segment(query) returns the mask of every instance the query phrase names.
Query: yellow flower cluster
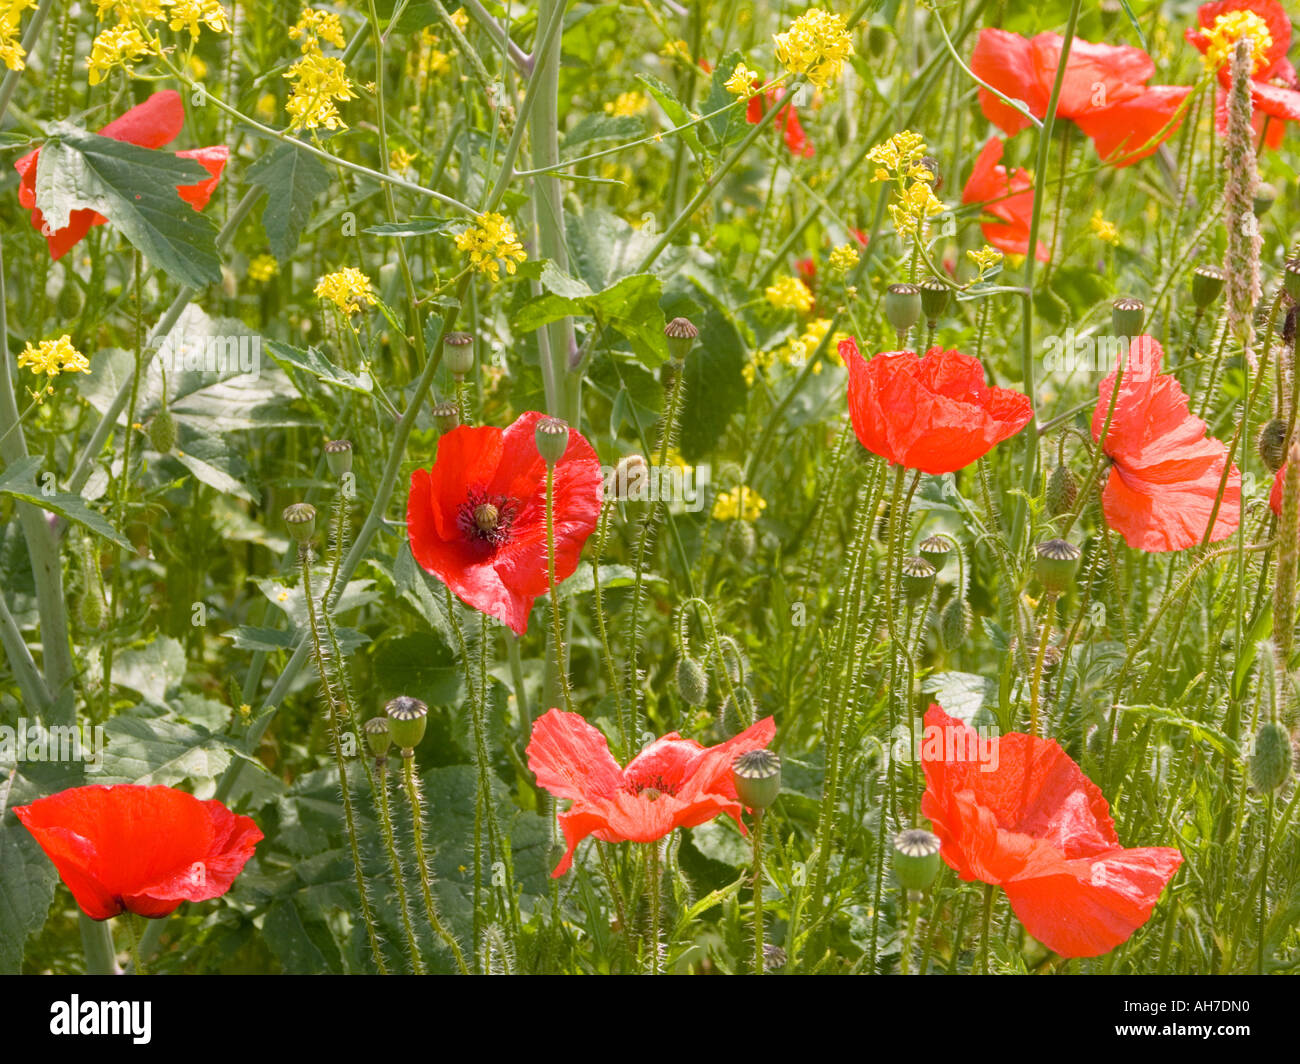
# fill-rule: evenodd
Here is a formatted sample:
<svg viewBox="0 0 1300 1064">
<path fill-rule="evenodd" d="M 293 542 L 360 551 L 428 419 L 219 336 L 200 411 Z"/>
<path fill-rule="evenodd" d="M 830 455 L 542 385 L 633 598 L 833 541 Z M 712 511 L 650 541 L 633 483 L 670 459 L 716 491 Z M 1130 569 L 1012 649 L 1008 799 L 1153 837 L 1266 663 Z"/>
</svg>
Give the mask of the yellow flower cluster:
<svg viewBox="0 0 1300 1064">
<path fill-rule="evenodd" d="M 1096 237 L 1104 242 L 1114 245 L 1119 245 L 1119 232 L 1114 223 L 1104 219 L 1101 209 L 1096 209 L 1090 220 L 1090 229 Z"/>
<path fill-rule="evenodd" d="M 684 40 L 678 39 L 666 43 L 661 49 L 659 53 L 662 56 L 669 59 L 676 58 L 690 64 L 691 58 L 689 47 Z"/>
<path fill-rule="evenodd" d="M 390 170 L 395 173 L 401 173 L 409 169 L 419 154 L 410 152 L 401 146 L 397 146 L 390 150 L 389 165 Z"/>
<path fill-rule="evenodd" d="M 144 55 L 152 52 L 152 48 L 135 26 L 119 25 L 103 31 L 94 39 L 88 63 L 88 83 L 93 86 L 100 83 L 112 69 L 119 66 L 127 70 Z"/>
<path fill-rule="evenodd" d="M 802 367 L 816 352 L 830 330 L 831 320 L 824 318 L 817 318 L 809 321 L 799 335 L 773 351 L 756 351 L 752 360 L 742 368 L 742 374 L 747 384 L 752 386 L 759 369 L 766 369 L 779 362 L 790 367 Z M 838 330 L 832 337 L 827 351 L 837 357 L 837 346 L 840 341 L 847 338 L 848 334 Z M 813 364 L 812 373 L 817 374 L 822 372 L 823 362 L 819 361 Z"/>
<path fill-rule="evenodd" d="M 649 103 L 648 96 L 639 92 L 632 91 L 620 93 L 613 101 L 609 101 L 604 104 L 605 113 L 618 117 L 629 117 L 641 115 L 648 109 Z"/>
<path fill-rule="evenodd" d="M 197 39 L 200 33 L 200 26 L 205 25 L 214 32 L 221 33 L 230 31 L 230 26 L 225 10 L 217 0 L 165 0 L 169 10 L 169 28 L 175 32 L 185 29 L 190 33 L 191 37 Z"/>
<path fill-rule="evenodd" d="M 1259 73 L 1267 64 L 1267 54 L 1272 45 L 1272 37 L 1267 24 L 1261 16 L 1251 11 L 1237 10 L 1218 15 L 1212 27 L 1202 31 L 1210 43 L 1202 61 L 1209 70 L 1216 71 L 1225 63 L 1230 61 L 1237 42 L 1244 37 L 1250 37 L 1253 64 L 1252 73 Z"/>
<path fill-rule="evenodd" d="M 525 261 L 526 254 L 510 222 L 501 214 L 490 212 L 478 216 L 477 224 L 458 234 L 455 240 L 458 249 L 469 253 L 472 267 L 479 272 L 488 274 L 494 282 L 500 279 L 499 269 L 502 261 L 509 275 L 516 273 L 516 264 Z"/>
<path fill-rule="evenodd" d="M 833 249 L 828 258 L 828 266 L 831 272 L 842 276 L 859 264 L 860 258 L 859 250 L 851 244 L 844 244 Z"/>
<path fill-rule="evenodd" d="M 62 372 L 90 373 L 89 360 L 74 347 L 68 334 L 64 334 L 56 340 L 45 340 L 33 347 L 29 341 L 23 351 L 19 353 L 17 360 L 18 368 L 30 368 L 34 374 L 52 377 L 57 376 Z"/>
<path fill-rule="evenodd" d="M 377 304 L 378 300 L 366 275 L 354 267 L 346 267 L 338 271 L 325 275 L 318 279 L 314 292 L 317 297 L 334 303 L 341 312 L 350 315 L 365 306 Z"/>
<path fill-rule="evenodd" d="M 255 282 L 264 283 L 279 273 L 279 264 L 274 257 L 265 252 L 254 257 L 250 262 L 248 268 L 248 277 Z"/>
<path fill-rule="evenodd" d="M 303 39 L 301 50 L 304 54 L 314 49 L 319 51 L 321 40 L 339 49 L 346 47 L 341 21 L 337 13 L 308 8 L 303 9 L 298 21 L 289 31 L 289 35 L 292 40 Z"/>
<path fill-rule="evenodd" d="M 409 74 L 416 83 L 418 93 L 422 95 L 426 90 L 430 81 L 439 76 L 449 73 L 451 69 L 451 54 L 442 51 L 437 47 L 441 39 L 427 26 L 420 33 L 419 46 L 410 53 L 408 64 Z"/>
<path fill-rule="evenodd" d="M 761 80 L 759 74 L 749 68 L 744 63 L 740 63 L 735 66 L 731 75 L 725 83 L 725 89 L 729 93 L 747 100 L 755 94 L 754 82 Z"/>
<path fill-rule="evenodd" d="M 767 504 L 756 492 L 741 485 L 734 491 L 723 491 L 716 497 L 712 514 L 714 520 L 725 521 L 740 518 L 752 522 L 758 519 Z"/>
<path fill-rule="evenodd" d="M 765 298 L 770 305 L 781 310 L 794 310 L 801 314 L 806 314 L 812 309 L 814 298 L 812 292 L 802 280 L 790 275 L 786 275 L 779 278 L 765 289 Z"/>
<path fill-rule="evenodd" d="M 188 31 L 192 40 L 197 40 L 204 26 L 216 33 L 230 32 L 229 17 L 219 0 L 96 0 L 97 17 L 104 22 L 110 13 L 116 17 L 116 25 L 104 29 L 93 40 L 88 64 L 90 85 L 100 84 L 112 69 L 119 67 L 127 71 L 146 54 L 153 54 L 159 45 L 150 24 L 155 21 L 165 21 L 172 32 Z"/>
<path fill-rule="evenodd" d="M 814 7 L 797 18 L 785 33 L 774 35 L 776 59 L 792 73 L 806 75 L 811 82 L 823 88 L 840 75 L 844 62 L 855 52 L 843 17 Z"/>
<path fill-rule="evenodd" d="M 25 68 L 25 52 L 19 41 L 20 18 L 23 11 L 35 5 L 34 0 L 0 0 L 0 60 L 9 70 L 21 70 Z"/>
<path fill-rule="evenodd" d="M 923 136 L 905 129 L 868 151 L 867 158 L 876 165 L 872 181 L 894 181 L 894 201 L 889 206 L 890 215 L 899 237 L 924 239 L 927 231 L 928 219 L 945 211 L 945 206 L 934 194 L 932 187 L 935 173 L 925 162 L 928 149 Z"/>
<path fill-rule="evenodd" d="M 872 180 L 879 181 L 891 180 L 900 175 L 916 180 L 933 180 L 933 173 L 923 162 L 928 150 L 925 140 L 921 135 L 909 130 L 904 130 L 893 135 L 889 139 L 874 146 L 868 153 L 867 158 L 878 165 Z"/>
<path fill-rule="evenodd" d="M 985 244 L 980 250 L 968 250 L 966 253 L 978 269 L 980 280 L 989 271 L 1001 264 L 1004 256 L 1001 251 Z"/>
</svg>

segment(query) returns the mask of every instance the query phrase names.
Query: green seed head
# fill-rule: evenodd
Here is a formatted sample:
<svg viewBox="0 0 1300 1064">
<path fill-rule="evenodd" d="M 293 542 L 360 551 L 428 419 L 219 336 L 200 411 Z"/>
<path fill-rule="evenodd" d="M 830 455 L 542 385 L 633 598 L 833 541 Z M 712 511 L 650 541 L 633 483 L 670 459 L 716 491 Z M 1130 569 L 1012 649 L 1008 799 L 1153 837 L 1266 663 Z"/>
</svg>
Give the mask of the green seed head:
<svg viewBox="0 0 1300 1064">
<path fill-rule="evenodd" d="M 473 369 L 475 360 L 474 353 L 474 335 L 463 332 L 451 332 L 444 338 L 444 361 L 449 371 L 458 379 L 462 378 Z"/>
<path fill-rule="evenodd" d="M 944 283 L 936 278 L 928 278 L 919 284 L 922 306 L 922 311 L 930 328 L 934 328 L 938 320 L 945 312 L 949 304 L 951 296 L 951 289 Z"/>
<path fill-rule="evenodd" d="M 778 796 L 781 785 L 781 764 L 778 755 L 766 749 L 759 749 L 740 754 L 733 763 L 733 778 L 737 794 L 742 804 L 752 809 L 762 811 L 771 806 Z"/>
<path fill-rule="evenodd" d="M 694 345 L 699 335 L 697 327 L 688 319 L 684 317 L 677 317 L 668 322 L 665 327 L 664 332 L 672 359 L 678 362 L 683 361 Z"/>
<path fill-rule="evenodd" d="M 433 415 L 440 434 L 445 434 L 460 426 L 460 415 L 458 405 L 452 400 L 442 400 L 433 407 Z"/>
<path fill-rule="evenodd" d="M 920 318 L 922 311 L 921 289 L 916 285 L 908 283 L 890 284 L 884 298 L 884 307 L 887 320 L 902 339 Z"/>
<path fill-rule="evenodd" d="M 953 551 L 953 545 L 947 536 L 935 535 L 927 538 L 919 544 L 918 549 L 920 556 L 931 564 L 937 573 L 943 571 Z"/>
<path fill-rule="evenodd" d="M 1220 268 L 1209 265 L 1200 265 L 1193 271 L 1192 290 L 1193 300 L 1197 308 L 1203 311 L 1216 301 L 1225 287 L 1225 275 Z"/>
<path fill-rule="evenodd" d="M 545 417 L 537 422 L 535 429 L 535 441 L 538 452 L 549 467 L 553 466 L 561 460 L 567 448 L 570 428 L 562 419 L 551 417 Z"/>
<path fill-rule="evenodd" d="M 1112 322 L 1115 335 L 1123 337 L 1134 337 L 1141 334 L 1145 318 L 1145 305 L 1141 300 L 1130 297 L 1121 297 L 1112 303 Z"/>
<path fill-rule="evenodd" d="M 408 696 L 398 696 L 386 704 L 385 711 L 389 724 L 389 730 L 392 741 L 402 752 L 402 757 L 412 757 L 414 748 L 424 736 L 427 724 L 428 709 L 426 704 L 415 698 Z"/>
<path fill-rule="evenodd" d="M 367 744 L 373 756 L 377 759 L 385 759 L 392 742 L 389 719 L 385 716 L 368 719 L 363 726 Z"/>
<path fill-rule="evenodd" d="M 901 565 L 901 581 L 904 592 L 909 601 L 916 601 L 926 596 L 934 585 L 936 574 L 936 567 L 923 557 L 913 555 L 903 558 Z"/>
<path fill-rule="evenodd" d="M 352 461 L 352 443 L 347 440 L 332 440 L 326 442 L 323 449 L 326 457 L 327 465 L 332 475 L 339 479 L 351 471 Z"/>
<path fill-rule="evenodd" d="M 301 502 L 286 507 L 282 515 L 293 539 L 300 544 L 309 542 L 315 531 L 316 510 L 312 505 Z"/>
<path fill-rule="evenodd" d="M 932 885 L 939 871 L 941 842 L 937 836 L 926 830 L 914 828 L 899 833 L 894 840 L 894 855 L 893 868 L 896 879 L 903 888 L 909 891 L 924 891 Z"/>
<path fill-rule="evenodd" d="M 1036 575 L 1047 592 L 1059 594 L 1065 591 L 1073 584 L 1082 554 L 1080 549 L 1067 541 L 1059 539 L 1051 539 L 1038 544 L 1036 551 Z"/>
</svg>

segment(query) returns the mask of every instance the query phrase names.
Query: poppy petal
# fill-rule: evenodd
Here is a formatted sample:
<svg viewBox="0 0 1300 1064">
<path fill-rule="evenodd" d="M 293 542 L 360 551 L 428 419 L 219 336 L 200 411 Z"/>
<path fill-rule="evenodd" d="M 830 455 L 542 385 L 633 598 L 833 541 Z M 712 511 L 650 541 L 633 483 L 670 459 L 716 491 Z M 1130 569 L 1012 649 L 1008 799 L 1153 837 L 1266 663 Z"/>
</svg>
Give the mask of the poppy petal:
<svg viewBox="0 0 1300 1064">
<path fill-rule="evenodd" d="M 537 778 L 537 782 L 556 797 L 576 800 L 586 797 L 609 796 L 622 786 L 623 774 L 611 753 L 605 735 L 578 714 L 553 708 L 535 721 L 526 753 L 529 767 Z"/>
</svg>

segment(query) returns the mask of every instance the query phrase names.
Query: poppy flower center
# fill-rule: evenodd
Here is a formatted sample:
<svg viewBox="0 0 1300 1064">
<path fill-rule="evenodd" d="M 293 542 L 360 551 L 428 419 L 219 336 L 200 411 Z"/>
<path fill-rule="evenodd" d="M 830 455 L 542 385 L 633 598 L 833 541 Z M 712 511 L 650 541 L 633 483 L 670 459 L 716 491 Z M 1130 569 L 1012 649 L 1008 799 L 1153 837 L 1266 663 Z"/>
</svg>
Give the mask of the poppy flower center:
<svg viewBox="0 0 1300 1064">
<path fill-rule="evenodd" d="M 517 506 L 513 501 L 499 495 L 489 496 L 482 488 L 470 489 L 467 498 L 458 511 L 457 522 L 462 533 L 472 541 L 498 547 L 507 541 L 517 512 Z"/>
<path fill-rule="evenodd" d="M 1215 70 L 1230 60 L 1237 43 L 1242 37 L 1250 37 L 1252 56 L 1252 74 L 1258 74 L 1267 64 L 1268 53 L 1272 46 L 1272 37 L 1266 21 L 1254 12 L 1238 10 L 1217 16 L 1214 25 L 1204 33 L 1209 42 L 1203 61 L 1208 69 Z"/>
<path fill-rule="evenodd" d="M 625 788 L 634 796 L 643 798 L 653 801 L 666 795 L 670 796 L 675 795 L 676 788 L 659 775 L 642 779 L 630 779 L 625 782 Z"/>
</svg>

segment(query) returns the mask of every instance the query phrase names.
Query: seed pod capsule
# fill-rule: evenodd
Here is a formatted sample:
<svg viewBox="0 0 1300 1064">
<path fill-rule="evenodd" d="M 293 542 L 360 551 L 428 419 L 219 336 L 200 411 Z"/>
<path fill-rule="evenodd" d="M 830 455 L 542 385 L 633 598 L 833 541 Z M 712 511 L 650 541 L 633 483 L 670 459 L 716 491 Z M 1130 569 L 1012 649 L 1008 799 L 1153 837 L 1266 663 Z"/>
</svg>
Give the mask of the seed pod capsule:
<svg viewBox="0 0 1300 1064">
<path fill-rule="evenodd" d="M 428 709 L 426 704 L 415 698 L 408 696 L 398 696 L 387 703 L 384 709 L 389 723 L 389 731 L 392 741 L 401 751 L 403 757 L 408 758 L 413 756 L 414 747 L 419 744 L 425 733 L 427 722 Z"/>
<path fill-rule="evenodd" d="M 922 311 L 927 321 L 928 326 L 933 329 L 949 305 L 951 294 L 951 289 L 941 281 L 932 277 L 921 282 L 919 286 L 922 304 Z"/>
<path fill-rule="evenodd" d="M 340 478 L 351 471 L 352 461 L 352 443 L 347 440 L 332 440 L 326 442 L 323 449 L 326 457 L 327 465 L 332 475 L 336 478 Z"/>
<path fill-rule="evenodd" d="M 437 403 L 433 408 L 433 415 L 440 434 L 445 434 L 460 426 L 460 413 L 457 404 L 450 400 L 444 400 Z"/>
<path fill-rule="evenodd" d="M 1112 323 L 1115 334 L 1122 337 L 1134 337 L 1141 334 L 1145 318 L 1145 305 L 1141 300 L 1130 297 L 1121 297 L 1112 303 Z"/>
<path fill-rule="evenodd" d="M 570 428 L 563 420 L 553 417 L 545 417 L 537 422 L 535 429 L 535 442 L 538 452 L 548 466 L 553 466 L 561 460 L 567 448 Z"/>
<path fill-rule="evenodd" d="M 900 337 L 900 342 L 920 318 L 922 311 L 921 289 L 916 285 L 907 283 L 889 285 L 884 298 L 884 307 L 886 318 Z"/>
<path fill-rule="evenodd" d="M 312 538 L 315 529 L 316 511 L 312 505 L 304 502 L 299 502 L 286 507 L 282 514 L 284 520 L 293 539 L 300 544 L 308 542 Z"/>
<path fill-rule="evenodd" d="M 770 807 L 779 795 L 781 784 L 781 764 L 778 755 L 769 750 L 760 749 L 746 752 L 738 756 L 733 763 L 733 778 L 738 798 L 745 806 L 760 812 Z"/>
<path fill-rule="evenodd" d="M 444 362 L 449 370 L 457 379 L 461 379 L 473 369 L 475 361 L 474 352 L 474 335 L 463 332 L 451 332 L 444 338 Z"/>
<path fill-rule="evenodd" d="M 363 726 L 367 744 L 373 757 L 379 760 L 385 760 L 392 741 L 389 719 L 385 716 L 369 718 Z"/>
<path fill-rule="evenodd" d="M 1064 592 L 1073 584 L 1082 554 L 1080 549 L 1067 541 L 1059 539 L 1051 539 L 1038 544 L 1036 550 L 1036 575 L 1046 591 L 1057 594 Z"/>
<path fill-rule="evenodd" d="M 695 325 L 688 319 L 684 317 L 677 317 L 668 322 L 664 330 L 664 334 L 667 340 L 670 354 L 674 361 L 681 362 L 691 350 L 699 334 Z"/>
<path fill-rule="evenodd" d="M 904 830 L 894 838 L 894 855 L 893 868 L 896 879 L 903 888 L 909 891 L 924 891 L 932 885 L 939 872 L 941 843 L 937 835 L 923 829 L 915 828 Z"/>
<path fill-rule="evenodd" d="M 1193 271 L 1192 294 L 1194 303 L 1199 310 L 1203 311 L 1216 301 L 1222 292 L 1225 285 L 1225 275 L 1220 268 L 1209 265 L 1200 265 Z"/>
<path fill-rule="evenodd" d="M 916 601 L 926 596 L 934 585 L 936 574 L 936 567 L 922 557 L 913 555 L 903 558 L 901 565 L 901 580 L 904 592 L 909 601 Z"/>
</svg>

